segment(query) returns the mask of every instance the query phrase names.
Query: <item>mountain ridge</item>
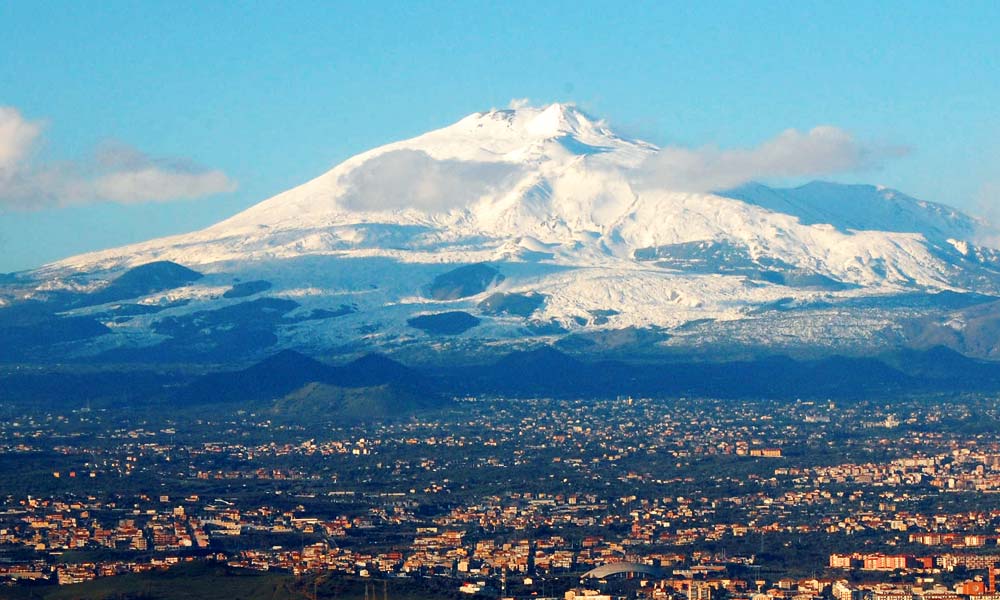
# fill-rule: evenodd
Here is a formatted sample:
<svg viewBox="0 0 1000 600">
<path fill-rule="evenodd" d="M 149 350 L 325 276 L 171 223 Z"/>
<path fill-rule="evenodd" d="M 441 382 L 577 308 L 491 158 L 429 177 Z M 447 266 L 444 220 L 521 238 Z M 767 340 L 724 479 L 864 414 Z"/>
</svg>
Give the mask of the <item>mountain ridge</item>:
<svg viewBox="0 0 1000 600">
<path fill-rule="evenodd" d="M 442 354 L 549 344 L 571 335 L 610 332 L 588 340 L 617 340 L 616 331 L 656 333 L 633 336 L 646 352 L 729 344 L 782 350 L 814 346 L 835 353 L 876 353 L 895 347 L 946 342 L 956 349 L 989 356 L 980 336 L 948 336 L 941 328 L 960 327 L 955 307 L 927 300 L 943 293 L 1000 297 L 1000 251 L 976 244 L 988 224 L 950 208 L 880 187 L 816 182 L 787 190 L 752 184 L 717 193 L 698 193 L 653 187 L 640 176 L 658 147 L 616 135 L 608 125 L 567 104 L 476 112 L 446 127 L 358 154 L 318 177 L 203 230 L 60 260 L 3 284 L 0 335 L 6 310 L 28 302 L 72 293 L 80 302 L 50 306 L 52 317 L 102 325 L 51 344 L 62 358 L 131 353 L 161 356 L 196 347 L 201 356 L 260 356 L 280 348 L 318 353 L 411 352 L 424 347 Z M 180 275 L 164 284 L 122 292 L 113 285 L 124 274 L 150 263 Z M 515 311 L 491 309 L 502 298 L 531 299 Z M 976 347 L 962 348 L 965 339 L 976 339 Z M 258 314 L 253 324 L 238 321 Z M 31 335 L 19 329 L 14 340 Z"/>
</svg>

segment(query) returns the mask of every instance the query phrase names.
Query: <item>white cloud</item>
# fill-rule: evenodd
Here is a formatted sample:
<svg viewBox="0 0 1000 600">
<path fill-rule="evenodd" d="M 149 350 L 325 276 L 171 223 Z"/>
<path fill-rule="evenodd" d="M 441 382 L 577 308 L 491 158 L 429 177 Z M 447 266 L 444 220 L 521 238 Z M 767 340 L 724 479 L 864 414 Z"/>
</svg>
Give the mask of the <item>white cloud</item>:
<svg viewBox="0 0 1000 600">
<path fill-rule="evenodd" d="M 509 101 L 508 106 L 509 109 L 517 110 L 530 107 L 532 106 L 530 98 L 514 98 Z"/>
<path fill-rule="evenodd" d="M 108 143 L 97 153 L 97 162 L 104 171 L 90 182 L 94 194 L 103 199 L 121 203 L 131 203 L 177 199 L 192 199 L 224 192 L 234 191 L 237 185 L 221 171 L 203 169 L 186 161 L 154 159 L 126 145 L 118 143 Z"/>
<path fill-rule="evenodd" d="M 885 158 L 907 154 L 906 148 L 884 148 L 865 145 L 844 130 L 830 126 L 819 126 L 807 132 L 790 129 L 754 148 L 725 150 L 714 147 L 693 149 L 680 147 L 665 147 L 648 159 L 638 172 L 636 178 L 640 185 L 682 191 L 702 192 L 726 189 L 754 180 L 791 177 L 810 177 L 861 170 L 877 167 Z"/>
<path fill-rule="evenodd" d="M 0 207 L 28 210 L 54 206 L 65 206 L 107 201 L 125 204 L 197 198 L 235 190 L 237 184 L 221 171 L 206 169 L 185 160 L 153 158 L 125 144 L 110 142 L 101 147 L 91 159 L 59 163 L 41 163 L 33 159 L 33 151 L 40 140 L 43 127 L 39 122 L 26 120 L 16 108 L 0 106 Z"/>
<path fill-rule="evenodd" d="M 97 197 L 121 203 L 136 203 L 174 199 L 192 199 L 224 192 L 235 191 L 235 185 L 223 172 L 216 170 L 200 172 L 184 172 L 170 171 L 152 166 L 138 170 L 113 173 L 95 179 L 93 189 Z"/>
<path fill-rule="evenodd" d="M 467 206 L 489 191 L 503 184 L 518 169 L 510 164 L 452 160 L 436 160 L 424 151 L 403 149 L 387 152 L 368 160 L 348 174 L 344 182 L 348 190 L 344 198 L 345 207 L 357 210 L 393 210 L 411 208 L 432 212 Z"/>
<path fill-rule="evenodd" d="M 25 159 L 41 132 L 42 127 L 40 123 L 26 121 L 15 108 L 0 106 L 0 178 L 7 174 Z"/>
</svg>

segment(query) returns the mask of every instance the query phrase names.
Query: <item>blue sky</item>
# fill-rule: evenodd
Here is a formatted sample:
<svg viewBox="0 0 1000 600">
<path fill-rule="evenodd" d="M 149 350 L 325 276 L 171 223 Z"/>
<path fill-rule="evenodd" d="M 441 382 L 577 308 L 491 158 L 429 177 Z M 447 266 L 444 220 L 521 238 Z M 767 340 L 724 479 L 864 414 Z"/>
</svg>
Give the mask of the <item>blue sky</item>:
<svg viewBox="0 0 1000 600">
<path fill-rule="evenodd" d="M 787 130 L 833 125 L 872 145 L 910 149 L 877 169 L 831 174 L 828 179 L 886 184 L 913 195 L 992 216 L 1000 196 L 1000 45 L 1000 3 L 860 2 L 829 3 L 715 2 L 711 3 L 483 2 L 316 3 L 128 2 L 77 3 L 32 1 L 0 4 L 0 105 L 22 123 L 19 162 L 61 181 L 59 188 L 36 200 L 31 189 L 0 190 L 0 272 L 26 269 L 70 254 L 201 228 L 319 174 L 344 159 L 365 149 L 449 124 L 467 114 L 526 97 L 538 104 L 571 100 L 625 134 L 663 145 L 751 148 Z M 137 193 L 133 174 L 140 172 L 160 189 Z M 5 159 L 0 137 L 0 177 Z"/>
</svg>

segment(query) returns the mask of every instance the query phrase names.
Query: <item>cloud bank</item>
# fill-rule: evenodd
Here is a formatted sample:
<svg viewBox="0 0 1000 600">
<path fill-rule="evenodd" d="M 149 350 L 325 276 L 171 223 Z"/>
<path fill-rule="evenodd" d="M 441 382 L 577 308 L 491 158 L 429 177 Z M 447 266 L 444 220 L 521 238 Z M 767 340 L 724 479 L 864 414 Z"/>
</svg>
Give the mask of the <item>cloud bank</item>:
<svg viewBox="0 0 1000 600">
<path fill-rule="evenodd" d="M 59 206 L 77 205 L 105 201 L 128 204 L 197 198 L 236 190 L 236 183 L 221 171 L 204 168 L 185 160 L 151 157 L 123 143 L 109 142 L 97 150 L 92 158 L 70 162 L 46 163 L 37 161 L 34 155 L 41 138 L 43 123 L 26 120 L 14 107 L 0 107 L 0 208 L 28 210 Z"/>
<path fill-rule="evenodd" d="M 384 153 L 368 160 L 346 175 L 344 182 L 347 188 L 343 201 L 346 207 L 356 210 L 395 210 L 411 208 L 431 212 L 440 212 L 469 205 L 487 193 L 501 185 L 517 172 L 516 166 L 507 164 L 454 160 L 436 160 L 424 151 L 403 149 Z"/>
<path fill-rule="evenodd" d="M 636 182 L 645 187 L 660 187 L 677 191 L 702 192 L 722 190 L 755 180 L 792 177 L 812 177 L 875 168 L 888 158 L 905 155 L 908 151 L 900 147 L 877 147 L 863 144 L 848 132 L 832 126 L 819 126 L 807 132 L 790 129 L 754 148 L 725 150 L 709 147 L 694 149 L 679 147 L 665 147 L 647 160 L 636 174 Z"/>
</svg>

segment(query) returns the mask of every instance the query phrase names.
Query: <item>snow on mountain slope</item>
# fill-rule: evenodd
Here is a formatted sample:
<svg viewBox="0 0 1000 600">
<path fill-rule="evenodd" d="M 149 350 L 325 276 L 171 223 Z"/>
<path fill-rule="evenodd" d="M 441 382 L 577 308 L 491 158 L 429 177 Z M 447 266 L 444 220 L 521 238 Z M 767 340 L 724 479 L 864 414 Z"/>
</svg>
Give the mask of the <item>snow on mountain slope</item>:
<svg viewBox="0 0 1000 600">
<path fill-rule="evenodd" d="M 625 139 L 569 104 L 475 113 L 447 127 L 359 154 L 313 180 L 267 200 L 202 231 L 74 257 L 41 268 L 31 275 L 50 287 L 70 278 L 77 287 L 112 278 L 121 270 L 153 261 L 172 261 L 198 270 L 207 277 L 187 286 L 138 299 L 147 303 L 174 303 L 162 312 L 131 316 L 113 324 L 115 334 L 146 342 L 162 339 L 162 319 L 240 304 L 224 294 L 235 278 L 268 282 L 267 297 L 291 299 L 300 307 L 292 315 L 337 313 L 336 318 L 280 322 L 277 344 L 328 346 L 358 342 L 407 344 L 429 334 L 412 324 L 414 316 L 461 311 L 484 317 L 458 338 L 511 339 L 597 329 L 633 327 L 671 329 L 702 321 L 750 322 L 769 310 L 835 305 L 863 297 L 882 298 L 905 293 L 950 291 L 1000 294 L 1000 255 L 970 243 L 985 224 L 949 208 L 881 188 L 815 183 L 787 191 L 754 184 L 720 194 L 683 193 L 634 185 L 634 174 L 658 148 L 648 143 Z M 501 273 L 486 290 L 452 300 L 433 300 L 425 291 L 433 279 L 459 265 L 490 262 Z M 479 303 L 497 294 L 544 295 L 544 304 L 528 315 L 484 314 Z M 871 320 L 857 319 L 857 336 L 868 337 Z M 99 314 L 99 308 L 70 310 L 73 315 Z M 891 329 L 891 320 L 878 315 L 874 320 Z M 845 313 L 840 324 L 850 330 L 851 315 Z"/>
<path fill-rule="evenodd" d="M 814 182 L 792 189 L 774 189 L 758 184 L 748 184 L 721 194 L 774 211 L 795 216 L 804 224 L 831 224 L 841 230 L 869 230 L 899 232 L 917 232 L 932 240 L 956 239 L 965 240 L 974 239 L 988 224 L 945 205 L 918 200 L 891 189 L 867 185 L 842 185 L 824 182 Z"/>
</svg>

